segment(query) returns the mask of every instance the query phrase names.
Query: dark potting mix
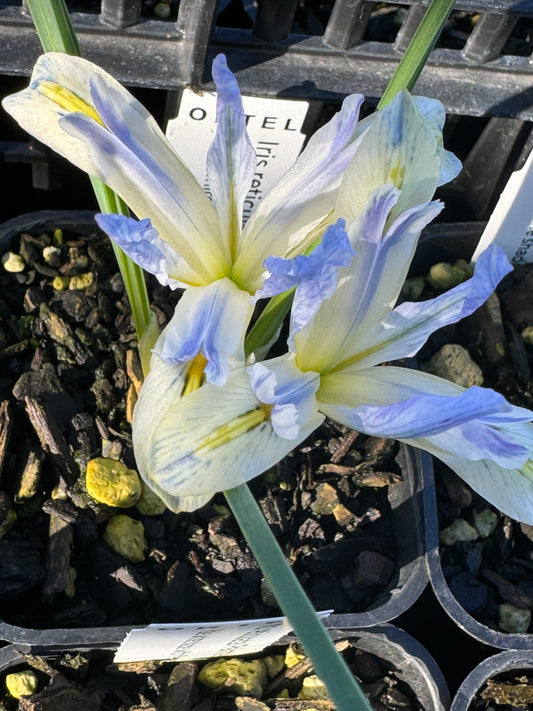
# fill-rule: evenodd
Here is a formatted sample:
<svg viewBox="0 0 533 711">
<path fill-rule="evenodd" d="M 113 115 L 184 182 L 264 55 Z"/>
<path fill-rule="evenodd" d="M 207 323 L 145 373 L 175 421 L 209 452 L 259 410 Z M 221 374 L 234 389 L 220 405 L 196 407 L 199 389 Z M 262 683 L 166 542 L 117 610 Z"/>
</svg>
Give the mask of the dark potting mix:
<svg viewBox="0 0 533 711">
<path fill-rule="evenodd" d="M 117 468 L 129 479 L 136 476 L 129 424 L 142 377 L 131 313 L 109 241 L 91 225 L 75 232 L 59 227 L 42 234 L 25 234 L 3 248 L 0 284 L 0 618 L 14 625 L 39 628 L 236 619 L 273 616 L 280 613 L 255 561 L 221 495 L 194 514 L 176 514 L 164 509 L 160 502 L 134 493 L 112 506 L 96 501 L 87 491 L 87 471 L 105 478 Z M 387 491 L 402 480 L 397 443 L 368 437 L 326 421 L 309 439 L 276 466 L 251 483 L 266 518 L 316 608 L 347 612 L 363 611 L 387 594 L 399 570 Z M 162 326 L 170 319 L 179 294 L 150 281 L 152 306 Z"/>
</svg>

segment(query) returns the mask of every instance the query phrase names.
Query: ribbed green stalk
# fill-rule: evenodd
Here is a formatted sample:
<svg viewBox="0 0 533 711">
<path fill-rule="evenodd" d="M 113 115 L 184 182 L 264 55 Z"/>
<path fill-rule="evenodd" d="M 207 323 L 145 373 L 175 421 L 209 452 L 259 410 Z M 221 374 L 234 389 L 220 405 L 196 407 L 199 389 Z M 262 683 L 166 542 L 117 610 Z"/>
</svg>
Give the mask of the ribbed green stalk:
<svg viewBox="0 0 533 711">
<path fill-rule="evenodd" d="M 80 56 L 80 50 L 77 38 L 70 22 L 68 10 L 63 0 L 27 0 L 27 4 L 44 51 L 49 52 L 61 52 L 71 55 Z"/>
<path fill-rule="evenodd" d="M 306 653 L 312 662 L 316 673 L 326 686 L 329 694 L 338 711 L 371 711 L 370 705 L 343 659 L 339 654 L 284 556 L 246 483 L 224 492 L 233 513 L 283 612 L 287 617 Z"/>
<path fill-rule="evenodd" d="M 80 57 L 80 48 L 64 0 L 28 0 L 28 6 L 42 45 L 45 52 L 61 52 Z M 138 337 L 140 339 L 144 332 L 151 315 L 147 291 L 143 271 L 113 242 L 114 250 L 130 303 Z M 129 215 L 129 211 L 121 199 L 109 188 L 96 179 L 91 177 L 92 184 L 101 212 Z"/>
<path fill-rule="evenodd" d="M 403 89 L 411 90 L 416 82 L 427 60 L 437 41 L 454 5 L 455 0 L 433 0 L 429 6 L 389 83 L 379 103 L 377 108 L 381 109 L 393 99 L 396 94 Z"/>
</svg>

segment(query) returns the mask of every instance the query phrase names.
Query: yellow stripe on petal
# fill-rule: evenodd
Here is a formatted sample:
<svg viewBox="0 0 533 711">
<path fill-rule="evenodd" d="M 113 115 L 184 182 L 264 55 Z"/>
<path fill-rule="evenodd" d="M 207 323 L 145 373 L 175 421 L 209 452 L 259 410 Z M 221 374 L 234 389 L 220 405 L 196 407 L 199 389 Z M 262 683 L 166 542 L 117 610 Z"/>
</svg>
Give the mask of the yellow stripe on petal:
<svg viewBox="0 0 533 711">
<path fill-rule="evenodd" d="M 93 107 L 75 94 L 63 86 L 49 81 L 42 81 L 37 85 L 37 90 L 62 108 L 69 112 L 80 112 L 88 116 L 102 125 L 104 125 L 98 114 Z"/>
<path fill-rule="evenodd" d="M 270 413 L 273 407 L 269 405 L 261 405 L 239 416 L 218 428 L 201 440 L 195 450 L 195 455 L 204 452 L 209 452 L 225 444 L 254 429 L 270 418 Z"/>
</svg>

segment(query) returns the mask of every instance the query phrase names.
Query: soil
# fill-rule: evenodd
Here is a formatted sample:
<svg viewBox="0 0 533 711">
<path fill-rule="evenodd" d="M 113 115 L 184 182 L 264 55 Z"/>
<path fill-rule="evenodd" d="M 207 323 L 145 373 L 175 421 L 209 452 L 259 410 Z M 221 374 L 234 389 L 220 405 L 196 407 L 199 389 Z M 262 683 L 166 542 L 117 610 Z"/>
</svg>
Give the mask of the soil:
<svg viewBox="0 0 533 711">
<path fill-rule="evenodd" d="M 238 695 L 229 682 L 211 689 L 196 679 L 205 662 L 158 663 L 154 662 L 113 665 L 111 652 L 94 651 L 87 654 L 67 654 L 54 659 L 31 656 L 26 657 L 26 663 L 17 669 L 33 670 L 39 682 L 37 693 L 17 701 L 6 693 L 0 703 L 0 711 L 70 711 L 75 708 L 85 711 L 168 711 L 175 709 L 182 711 L 328 711 L 335 709 L 327 699 L 317 701 L 297 699 L 304 678 L 312 674 L 311 666 L 305 657 L 294 666 L 272 673 L 260 698 L 245 696 L 243 689 Z M 343 639 L 335 644 L 342 653 L 356 676 L 375 711 L 423 711 L 411 689 L 400 679 L 401 675 L 386 662 L 367 652 L 357 649 L 356 644 Z M 269 655 L 285 655 L 287 647 L 275 647 L 267 651 Z M 290 693 L 289 698 L 275 698 L 284 688 Z"/>
<path fill-rule="evenodd" d="M 21 243 L 10 248 L 24 257 L 27 266 L 19 273 L 0 271 L 0 532 L 0 617 L 13 624 L 37 628 L 264 617 L 279 613 L 256 564 L 220 494 L 211 504 L 192 514 L 143 516 L 135 509 L 116 509 L 94 502 L 85 491 L 86 462 L 99 456 L 122 460 L 130 469 L 135 467 L 127 416 L 135 371 L 136 339 L 123 287 L 107 236 L 66 232 L 43 236 L 23 234 Z M 397 556 L 387 489 L 402 479 L 396 459 L 398 448 L 393 442 L 366 437 L 327 421 L 309 440 L 270 471 L 252 482 L 252 489 L 272 529 L 317 608 L 343 612 L 363 611 L 397 584 Z M 109 547 L 101 538 L 107 519 L 120 512 L 142 521 L 149 548 L 145 561 L 133 564 Z M 171 316 L 175 295 L 151 282 L 152 304 L 162 324 Z M 78 278 L 78 288 L 56 289 L 58 284 Z M 43 244 L 48 244 L 48 262 L 43 259 Z"/>
<path fill-rule="evenodd" d="M 482 623 L 500 631 L 526 631 L 506 629 L 500 622 L 500 605 L 507 602 L 522 610 L 533 610 L 533 526 L 519 523 L 502 514 L 471 489 L 453 472 L 435 459 L 435 469 L 440 532 L 456 520 L 461 518 L 472 524 L 474 513 L 489 509 L 497 514 L 498 518 L 494 532 L 486 538 L 479 537 L 475 540 L 440 546 L 443 571 L 453 594 L 466 611 Z M 533 281 L 533 264 L 515 267 L 513 272 L 505 278 L 489 301 L 474 314 L 456 325 L 447 327 L 434 334 L 419 355 L 421 367 L 426 367 L 430 359 L 444 344 L 458 344 L 466 348 L 471 358 L 482 369 L 483 385 L 501 392 L 513 404 L 533 409 L 533 345 L 520 336 L 525 328 L 533 325 L 533 304 L 531 300 L 531 285 Z M 438 292 L 427 285 L 421 298 L 429 298 Z M 528 631 L 533 631 L 531 624 Z"/>
</svg>

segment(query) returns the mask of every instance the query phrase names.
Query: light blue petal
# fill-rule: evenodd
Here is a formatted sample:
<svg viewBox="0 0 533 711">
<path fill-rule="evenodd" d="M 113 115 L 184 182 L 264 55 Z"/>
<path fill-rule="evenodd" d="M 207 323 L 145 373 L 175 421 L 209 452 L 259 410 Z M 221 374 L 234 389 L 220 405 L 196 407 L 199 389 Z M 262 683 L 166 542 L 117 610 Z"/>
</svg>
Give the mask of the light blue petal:
<svg viewBox="0 0 533 711">
<path fill-rule="evenodd" d="M 255 293 L 254 301 L 282 293 L 296 286 L 296 289 L 291 314 L 290 340 L 288 345 L 292 345 L 293 336 L 311 320 L 318 310 L 323 300 L 331 297 L 337 285 L 339 268 L 349 266 L 354 253 L 344 229 L 344 220 L 339 220 L 328 228 L 318 246 L 308 255 L 299 255 L 292 259 L 286 259 L 279 257 L 270 257 L 263 263 L 269 274 L 262 289 Z"/>
<path fill-rule="evenodd" d="M 330 215 L 334 207 L 342 175 L 357 150 L 361 137 L 357 130 L 359 112 L 363 99 L 362 95 L 351 95 L 344 100 L 341 111 L 315 133 L 291 168 L 283 175 L 275 187 L 263 198 L 244 228 L 242 252 L 235 265 L 234 274 L 242 283 L 254 285 L 254 290 L 261 287 L 262 264 L 268 255 L 289 256 L 302 252 L 312 243 L 313 237 L 309 237 L 311 230 Z"/>
<path fill-rule="evenodd" d="M 315 395 L 320 383 L 320 376 L 316 373 L 310 372 L 302 373 L 295 365 L 291 357 L 283 356 L 280 358 L 255 364 L 249 368 L 251 386 L 258 400 L 262 403 L 273 406 L 270 413 L 270 417 L 273 429 L 278 436 L 284 439 L 294 440 L 300 437 L 301 430 L 308 427 L 310 422 L 315 420 L 318 412 Z"/>
<path fill-rule="evenodd" d="M 217 91 L 217 127 L 215 136 L 207 155 L 207 176 L 213 200 L 219 216 L 221 233 L 227 240 L 227 246 L 231 260 L 235 259 L 240 247 L 243 205 L 256 169 L 256 155 L 246 130 L 246 119 L 237 82 L 232 72 L 228 69 L 225 56 L 220 53 L 213 62 L 212 72 Z"/>
<path fill-rule="evenodd" d="M 172 251 L 170 247 L 160 239 L 156 230 L 152 227 L 151 222 L 148 218 L 140 221 L 122 215 L 112 214 L 96 214 L 95 219 L 100 228 L 139 266 L 155 276 L 162 285 L 167 285 L 174 289 L 180 285 L 178 281 L 169 276 L 169 266 L 165 254 Z M 180 256 L 174 253 L 175 257 L 173 261 L 178 262 Z"/>
<path fill-rule="evenodd" d="M 473 386 L 460 395 L 449 397 L 439 395 L 423 394 L 390 405 L 382 406 L 370 404 L 354 409 L 350 415 L 352 422 L 357 423 L 354 427 L 369 434 L 397 439 L 409 439 L 431 436 L 465 423 L 506 409 L 510 406 L 501 395 L 491 390 Z"/>
<path fill-rule="evenodd" d="M 389 104 L 375 113 L 370 126 L 361 141 L 356 154 L 344 172 L 335 209 L 335 217 L 344 217 L 349 225 L 365 210 L 372 193 L 378 187 L 393 183 L 401 192 L 389 218 L 390 222 L 408 209 L 431 200 L 438 182 L 440 163 L 438 152 L 438 141 L 433 130 L 420 114 L 408 92 L 404 90 L 396 95 Z"/>
<path fill-rule="evenodd" d="M 153 145 L 148 144 L 145 135 L 149 132 L 145 122 L 141 122 L 139 116 L 132 111 L 129 105 L 125 100 L 121 92 L 106 83 L 102 76 L 95 74 L 90 81 L 91 97 L 95 108 L 100 118 L 108 130 L 141 161 L 158 181 L 162 188 L 172 193 L 176 188 L 175 182 L 157 161 L 153 149 Z M 144 140 L 140 140 L 138 123 L 143 126 Z"/>
<path fill-rule="evenodd" d="M 321 387 L 317 395 L 320 411 L 341 423 L 375 436 L 391 437 L 422 448 L 462 456 L 470 460 L 491 459 L 499 465 L 510 468 L 523 465 L 533 451 L 533 429 L 529 422 L 533 417 L 533 412 L 511 405 L 500 394 L 488 389 L 474 387 L 467 390 L 451 382 L 438 377 L 408 369 L 388 366 L 366 368 L 359 371 L 352 367 L 349 372 L 330 373 L 322 379 Z"/>
<path fill-rule="evenodd" d="M 216 214 L 209 200 L 203 193 L 192 190 L 189 186 L 176 183 L 174 190 L 166 189 L 159 179 L 141 159 L 112 133 L 81 112 L 61 117 L 59 123 L 62 129 L 84 143 L 89 150 L 94 166 L 92 174 L 114 190 L 140 219 L 149 218 L 162 239 L 184 258 L 189 270 L 179 279 L 194 284 L 205 283 L 221 277 L 228 268 L 227 261 L 222 253 Z M 198 186 L 195 180 L 191 185 Z"/>
<path fill-rule="evenodd" d="M 205 370 L 206 380 L 221 386 L 227 379 L 231 370 L 244 363 L 243 343 L 244 336 L 252 310 L 249 293 L 238 289 L 233 282 L 226 278 L 204 287 L 194 287 L 187 289 L 179 301 L 174 314 L 155 346 L 154 351 L 160 358 L 169 363 L 183 363 L 191 361 L 200 352 L 207 361 Z"/>
<path fill-rule="evenodd" d="M 484 303 L 504 276 L 512 270 L 503 250 L 496 245 L 491 245 L 479 258 L 472 278 L 434 299 L 423 302 L 406 302 L 394 309 L 378 328 L 361 340 L 361 350 L 369 348 L 369 356 L 360 359 L 361 364 L 368 365 L 415 355 L 433 332 L 443 326 L 454 323 L 471 314 Z"/>
<path fill-rule="evenodd" d="M 348 269 L 342 271 L 339 280 L 339 287 L 328 301 L 323 302 L 314 319 L 295 336 L 295 346 L 301 368 L 323 372 L 359 352 L 378 323 L 386 317 L 395 304 L 404 281 L 422 228 L 441 210 L 441 204 L 432 202 L 414 207 L 404 213 L 383 233 L 390 213 L 400 193 L 393 185 L 383 185 L 374 190 L 364 211 L 348 229 L 348 234 L 356 255 Z"/>
</svg>

